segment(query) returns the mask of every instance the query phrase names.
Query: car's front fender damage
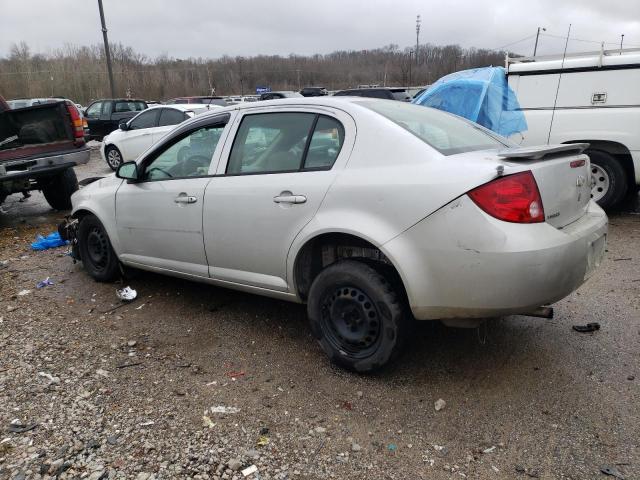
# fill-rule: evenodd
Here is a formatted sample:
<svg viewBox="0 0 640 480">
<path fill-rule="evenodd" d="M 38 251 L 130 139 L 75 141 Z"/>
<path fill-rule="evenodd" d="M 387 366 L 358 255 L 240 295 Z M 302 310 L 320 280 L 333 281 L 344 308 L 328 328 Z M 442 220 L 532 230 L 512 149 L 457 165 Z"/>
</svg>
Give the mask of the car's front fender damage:
<svg viewBox="0 0 640 480">
<path fill-rule="evenodd" d="M 412 312 L 417 319 L 477 318 L 529 313 L 547 317 L 551 312 L 539 310 L 540 305 L 547 305 L 562 299 L 580 286 L 602 257 L 606 240 L 607 220 L 603 211 L 593 201 L 584 217 L 562 229 L 558 229 L 546 223 L 522 224 L 500 221 L 484 213 L 465 195 L 451 202 L 384 245 L 384 249 L 393 260 L 405 283 Z"/>
</svg>

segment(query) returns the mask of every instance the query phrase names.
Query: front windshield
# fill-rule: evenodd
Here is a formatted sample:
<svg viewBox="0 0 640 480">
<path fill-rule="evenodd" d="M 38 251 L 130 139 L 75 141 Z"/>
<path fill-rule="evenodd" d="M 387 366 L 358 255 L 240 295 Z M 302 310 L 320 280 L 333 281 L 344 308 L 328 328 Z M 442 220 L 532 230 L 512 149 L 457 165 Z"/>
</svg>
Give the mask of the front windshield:
<svg viewBox="0 0 640 480">
<path fill-rule="evenodd" d="M 431 108 L 395 101 L 356 102 L 361 105 L 383 116 L 407 130 L 444 155 L 450 155 L 472 151 L 507 147 L 510 146 L 507 140 L 487 131 L 482 127 L 457 116 Z"/>
</svg>

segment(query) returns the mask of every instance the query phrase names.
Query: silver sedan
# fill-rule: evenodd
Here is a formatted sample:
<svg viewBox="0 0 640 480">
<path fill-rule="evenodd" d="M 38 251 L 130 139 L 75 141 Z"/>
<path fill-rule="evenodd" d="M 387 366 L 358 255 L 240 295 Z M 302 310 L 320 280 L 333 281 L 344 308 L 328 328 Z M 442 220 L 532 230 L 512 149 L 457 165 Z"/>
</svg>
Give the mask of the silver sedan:
<svg viewBox="0 0 640 480">
<path fill-rule="evenodd" d="M 76 254 L 89 274 L 98 281 L 112 281 L 120 275 L 120 264 L 306 304 L 312 331 L 333 362 L 357 371 L 371 371 L 385 364 L 401 351 L 412 319 L 441 320 L 450 325 L 470 324 L 483 318 L 513 314 L 540 314 L 542 307 L 563 298 L 580 286 L 597 267 L 605 251 L 608 218 L 590 198 L 589 158 L 583 154 L 584 144 L 519 148 L 475 124 L 443 112 L 406 103 L 372 99 L 320 97 L 248 103 L 206 113 L 181 124 L 133 162 L 122 163 L 116 174 L 90 184 L 72 196 L 74 225 L 67 230 Z"/>
</svg>

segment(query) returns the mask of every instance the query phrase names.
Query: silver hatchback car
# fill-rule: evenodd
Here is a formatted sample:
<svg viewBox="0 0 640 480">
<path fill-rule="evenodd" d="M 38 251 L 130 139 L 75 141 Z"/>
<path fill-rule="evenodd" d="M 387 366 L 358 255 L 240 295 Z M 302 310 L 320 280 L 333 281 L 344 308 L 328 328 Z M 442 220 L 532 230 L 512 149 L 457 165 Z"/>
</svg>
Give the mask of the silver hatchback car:
<svg viewBox="0 0 640 480">
<path fill-rule="evenodd" d="M 590 198 L 589 158 L 582 154 L 585 144 L 520 149 L 481 127 L 448 113 L 401 102 L 374 99 L 317 97 L 250 103 L 220 109 L 184 122 L 132 162 L 122 164 L 115 175 L 98 180 L 73 195 L 73 216 L 77 221 L 67 231 L 87 272 L 98 281 L 114 281 L 123 265 L 307 304 L 311 328 L 325 353 L 337 364 L 363 373 L 381 367 L 402 350 L 411 319 L 455 322 L 512 314 L 535 314 L 539 307 L 560 300 L 580 286 L 597 267 L 605 250 L 608 217 Z"/>
</svg>

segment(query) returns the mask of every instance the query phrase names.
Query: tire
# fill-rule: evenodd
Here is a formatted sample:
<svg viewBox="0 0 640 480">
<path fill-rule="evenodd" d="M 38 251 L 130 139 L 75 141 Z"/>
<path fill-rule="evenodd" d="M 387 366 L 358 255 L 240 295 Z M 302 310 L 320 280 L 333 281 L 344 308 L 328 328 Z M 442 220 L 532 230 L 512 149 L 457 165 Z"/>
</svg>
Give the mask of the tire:
<svg viewBox="0 0 640 480">
<path fill-rule="evenodd" d="M 108 282 L 113 281 L 119 278 L 120 274 L 119 262 L 104 227 L 95 215 L 87 215 L 81 221 L 78 228 L 78 241 L 80 256 L 82 262 L 85 269 L 92 278 L 99 282 Z"/>
<path fill-rule="evenodd" d="M 105 155 L 106 161 L 109 167 L 115 172 L 123 162 L 122 155 L 118 148 L 112 145 L 108 145 L 105 150 Z"/>
<path fill-rule="evenodd" d="M 397 357 L 401 351 L 409 324 L 403 296 L 385 277 L 372 267 L 362 262 L 351 260 L 345 260 L 334 263 L 322 270 L 314 280 L 309 293 L 307 308 L 311 329 L 323 350 L 334 363 L 344 368 L 361 373 L 374 371 L 384 366 Z"/>
<path fill-rule="evenodd" d="M 57 175 L 47 178 L 41 189 L 45 198 L 51 207 L 57 210 L 68 210 L 72 208 L 71 195 L 78 190 L 78 183 L 74 168 L 68 168 Z"/>
<path fill-rule="evenodd" d="M 591 197 L 604 209 L 612 208 L 621 202 L 627 193 L 628 185 L 628 179 L 625 171 L 622 165 L 610 154 L 606 152 L 597 150 L 587 150 L 585 153 L 591 158 L 591 173 L 595 183 L 592 189 Z"/>
</svg>

